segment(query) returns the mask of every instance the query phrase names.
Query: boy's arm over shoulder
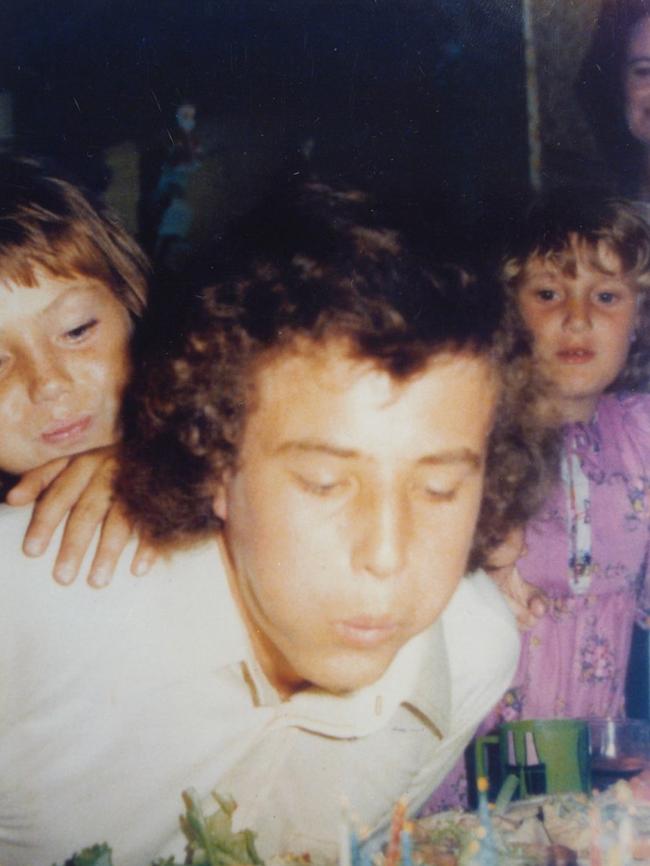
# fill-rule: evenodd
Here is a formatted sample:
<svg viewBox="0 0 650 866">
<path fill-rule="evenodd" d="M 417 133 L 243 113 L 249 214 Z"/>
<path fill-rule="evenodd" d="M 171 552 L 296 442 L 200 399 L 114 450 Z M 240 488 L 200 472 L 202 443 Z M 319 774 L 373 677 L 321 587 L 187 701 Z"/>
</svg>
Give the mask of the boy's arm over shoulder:
<svg viewBox="0 0 650 866">
<path fill-rule="evenodd" d="M 113 479 L 118 466 L 114 446 L 106 446 L 75 455 L 55 460 L 27 472 L 8 492 L 6 498 L 7 503 L 14 506 L 33 504 L 32 518 L 27 528 L 22 546 L 26 555 L 39 556 L 46 550 L 57 527 L 64 523 L 65 527 L 59 542 L 59 551 L 53 566 L 53 578 L 66 586 L 75 580 L 85 555 L 99 527 L 100 535 L 94 558 L 87 571 L 87 582 L 97 589 L 109 584 L 121 554 L 129 540 L 133 526 L 114 496 Z M 156 559 L 155 549 L 141 539 L 132 561 L 131 572 L 135 575 L 145 574 Z"/>
</svg>

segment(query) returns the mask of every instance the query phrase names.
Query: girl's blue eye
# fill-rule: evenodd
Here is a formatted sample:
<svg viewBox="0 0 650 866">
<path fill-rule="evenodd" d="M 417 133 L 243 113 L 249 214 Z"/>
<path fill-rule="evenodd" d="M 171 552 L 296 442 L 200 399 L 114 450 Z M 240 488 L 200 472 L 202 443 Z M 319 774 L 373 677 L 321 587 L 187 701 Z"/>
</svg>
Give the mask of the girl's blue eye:
<svg viewBox="0 0 650 866">
<path fill-rule="evenodd" d="M 551 289 L 541 289 L 536 292 L 538 298 L 543 301 L 552 301 L 555 297 L 555 291 Z"/>
</svg>

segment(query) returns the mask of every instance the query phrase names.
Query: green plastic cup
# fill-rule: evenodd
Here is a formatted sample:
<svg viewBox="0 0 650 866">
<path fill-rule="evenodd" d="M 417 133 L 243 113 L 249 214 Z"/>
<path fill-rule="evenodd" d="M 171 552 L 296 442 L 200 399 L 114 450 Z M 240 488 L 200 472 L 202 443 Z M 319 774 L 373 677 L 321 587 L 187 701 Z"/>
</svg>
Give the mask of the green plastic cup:
<svg viewBox="0 0 650 866">
<path fill-rule="evenodd" d="M 583 720 L 563 719 L 525 720 L 505 723 L 500 726 L 496 734 L 478 737 L 475 742 L 475 764 L 477 777 L 488 775 L 487 749 L 498 748 L 498 760 L 499 784 L 514 774 L 518 781 L 516 796 L 522 799 L 538 795 L 568 792 L 578 792 L 591 793 L 591 772 L 588 724 Z"/>
</svg>

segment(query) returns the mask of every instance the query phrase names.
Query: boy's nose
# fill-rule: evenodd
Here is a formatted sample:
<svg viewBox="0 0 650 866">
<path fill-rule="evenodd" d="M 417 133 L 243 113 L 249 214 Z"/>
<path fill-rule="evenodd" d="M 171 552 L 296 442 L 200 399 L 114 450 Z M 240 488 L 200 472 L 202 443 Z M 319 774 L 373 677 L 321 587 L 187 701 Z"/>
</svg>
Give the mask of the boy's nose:
<svg viewBox="0 0 650 866">
<path fill-rule="evenodd" d="M 71 380 L 66 366 L 54 352 L 43 352 L 40 356 L 32 358 L 28 375 L 28 391 L 33 402 L 38 403 L 57 400 L 60 396 L 68 392 L 71 386 Z"/>
<path fill-rule="evenodd" d="M 399 497 L 373 494 L 365 497 L 358 513 L 353 517 L 354 525 L 353 566 L 355 571 L 368 573 L 379 578 L 391 577 L 400 573 L 405 565 L 408 529 L 406 509 Z"/>
</svg>

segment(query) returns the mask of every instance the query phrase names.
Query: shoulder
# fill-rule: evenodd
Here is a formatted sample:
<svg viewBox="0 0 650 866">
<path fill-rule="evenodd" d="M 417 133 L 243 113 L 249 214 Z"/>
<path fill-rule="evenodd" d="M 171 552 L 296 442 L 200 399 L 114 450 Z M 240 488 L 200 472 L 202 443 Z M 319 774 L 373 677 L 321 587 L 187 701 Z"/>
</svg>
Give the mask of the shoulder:
<svg viewBox="0 0 650 866">
<path fill-rule="evenodd" d="M 30 713 L 39 718 L 39 708 L 62 696 L 72 716 L 91 699 L 99 706 L 110 703 L 118 719 L 139 711 L 147 701 L 158 707 L 163 700 L 175 701 L 174 694 L 200 693 L 218 671 L 244 657 L 243 627 L 228 590 L 216 543 L 209 545 L 177 552 L 173 557 L 161 559 L 145 577 L 135 578 L 128 572 L 132 550 L 127 550 L 110 585 L 102 590 L 91 589 L 81 578 L 69 587 L 59 586 L 51 576 L 52 557 L 32 560 L 12 551 L 9 567 L 1 570 L 3 601 L 0 607 L 0 733 L 25 715 L 25 696 L 29 697 Z M 10 522 L 19 535 L 25 522 L 12 515 Z M 8 525 L 0 528 L 8 538 Z"/>
<path fill-rule="evenodd" d="M 633 468 L 639 461 L 643 469 L 650 464 L 650 394 L 640 394 L 624 393 L 622 394 L 608 394 L 601 398 L 598 405 L 598 425 L 603 452 L 612 460 L 623 460 L 623 464 Z"/>
<path fill-rule="evenodd" d="M 465 631 L 468 625 L 475 626 L 482 632 L 490 633 L 495 630 L 502 634 L 512 631 L 516 634 L 517 630 L 514 618 L 499 589 L 483 570 L 479 570 L 463 577 L 444 614 L 444 619 L 448 628 L 454 629 L 462 627 Z"/>
<path fill-rule="evenodd" d="M 110 585 L 102 590 L 90 589 L 83 576 L 87 573 L 94 551 L 92 545 L 82 566 L 81 575 L 72 585 L 63 588 L 51 577 L 62 530 L 57 532 L 45 554 L 39 558 L 26 557 L 21 550 L 22 539 L 30 519 L 31 509 L 0 506 L 0 547 L 3 559 L 1 572 L 3 604 L 0 610 L 0 631 L 17 636 L 61 634 L 69 625 L 80 638 L 82 634 L 92 641 L 94 635 L 110 640 L 111 630 L 132 631 L 134 641 L 155 634 L 158 629 L 186 628 L 194 620 L 198 629 L 204 622 L 207 628 L 213 611 L 226 608 L 228 589 L 215 541 L 179 551 L 168 557 L 161 557 L 146 577 L 136 578 L 129 572 L 136 541 L 131 542 L 122 554 Z"/>
<path fill-rule="evenodd" d="M 622 393 L 618 394 L 605 394 L 598 403 L 598 420 L 600 424 L 622 420 L 635 423 L 639 428 L 644 429 L 650 436 L 650 394 L 640 393 Z"/>
<path fill-rule="evenodd" d="M 2 570 L 3 580 L 11 579 L 17 570 L 22 574 L 37 577 L 51 576 L 62 536 L 63 526 L 59 526 L 54 534 L 46 552 L 40 557 L 26 557 L 22 551 L 22 542 L 32 514 L 32 506 L 16 508 L 0 504 L 0 548 L 2 552 Z M 187 548 L 168 557 L 161 557 L 153 570 L 160 576 L 170 578 L 177 574 L 186 574 L 189 581 L 194 574 L 201 574 L 201 570 L 197 572 L 191 567 L 204 557 L 206 545 L 198 545 L 193 548 Z M 90 595 L 101 595 L 107 597 L 120 593 L 124 578 L 128 576 L 131 562 L 136 543 L 135 538 L 126 547 L 117 565 L 113 581 L 110 586 L 114 593 L 89 590 Z M 89 548 L 80 569 L 80 575 L 87 573 L 93 558 L 99 535 L 99 531 Z M 83 579 L 79 578 L 69 589 L 84 585 Z"/>
<path fill-rule="evenodd" d="M 52 575 L 55 559 L 56 546 L 53 541 L 44 555 L 38 558 L 28 557 L 23 554 L 22 548 L 23 540 L 31 518 L 32 512 L 32 506 L 16 508 L 5 505 L 0 505 L 0 549 L 2 553 L 2 560 L 1 577 L 3 588 L 3 594 L 9 602 L 15 595 L 14 583 L 19 590 L 23 576 Z"/>
<path fill-rule="evenodd" d="M 485 682 L 503 683 L 503 688 L 507 687 L 518 660 L 520 641 L 515 619 L 502 595 L 492 580 L 482 570 L 464 577 L 443 616 L 443 622 L 453 676 L 455 680 L 467 671 L 473 679 L 484 677 Z"/>
<path fill-rule="evenodd" d="M 3 562 L 6 562 L 6 556 L 11 558 L 13 554 L 21 555 L 21 549 L 22 539 L 29 523 L 32 511 L 31 507 L 17 508 L 2 504 L 0 507 L 0 537 L 2 540 Z M 16 545 L 11 544 L 12 539 L 16 539 Z"/>
</svg>

